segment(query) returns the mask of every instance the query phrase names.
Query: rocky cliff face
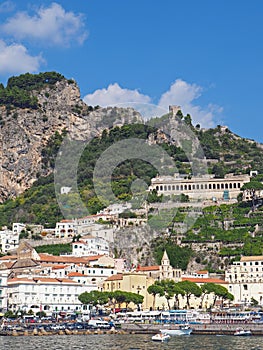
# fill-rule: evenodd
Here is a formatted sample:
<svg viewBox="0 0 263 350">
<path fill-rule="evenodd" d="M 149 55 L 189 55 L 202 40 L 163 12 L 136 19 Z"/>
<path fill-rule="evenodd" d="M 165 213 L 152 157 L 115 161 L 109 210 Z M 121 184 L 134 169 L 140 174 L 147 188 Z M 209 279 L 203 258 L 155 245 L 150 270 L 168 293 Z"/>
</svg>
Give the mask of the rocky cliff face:
<svg viewBox="0 0 263 350">
<path fill-rule="evenodd" d="M 39 175 L 48 175 L 52 169 L 43 168 L 41 152 L 50 138 L 56 131 L 61 132 L 65 129 L 70 131 L 71 137 L 77 139 L 84 139 L 96 136 L 104 129 L 112 126 L 141 121 L 140 114 L 130 108 L 100 108 L 92 111 L 80 98 L 80 92 L 76 83 L 63 79 L 52 86 L 48 85 L 40 91 L 34 91 L 33 94 L 38 97 L 39 109 L 30 109 L 14 108 L 11 111 L 4 106 L 0 107 L 0 198 L 0 202 L 15 197 L 30 187 Z"/>
</svg>

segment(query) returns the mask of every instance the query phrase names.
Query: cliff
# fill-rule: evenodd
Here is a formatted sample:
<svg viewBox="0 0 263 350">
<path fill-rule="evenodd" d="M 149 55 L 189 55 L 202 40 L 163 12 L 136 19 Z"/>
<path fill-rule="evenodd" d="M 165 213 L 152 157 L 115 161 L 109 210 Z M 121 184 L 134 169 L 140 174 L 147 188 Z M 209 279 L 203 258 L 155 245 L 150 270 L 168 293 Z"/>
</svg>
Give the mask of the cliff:
<svg viewBox="0 0 263 350">
<path fill-rule="evenodd" d="M 77 85 L 74 81 L 63 78 L 54 84 L 48 84 L 44 85 L 40 88 L 30 91 L 31 95 L 37 98 L 38 104 L 38 108 L 22 108 L 0 104 L 0 203 L 9 198 L 13 198 L 23 192 L 30 187 L 39 176 L 47 175 L 53 170 L 49 167 L 44 167 L 42 160 L 42 151 L 56 131 L 60 133 L 64 130 L 70 131 L 71 137 L 79 139 L 96 136 L 104 129 L 114 125 L 122 125 L 125 123 L 140 122 L 141 120 L 139 113 L 130 108 L 121 108 L 111 107 L 94 109 L 88 106 L 81 100 L 80 91 Z"/>
</svg>

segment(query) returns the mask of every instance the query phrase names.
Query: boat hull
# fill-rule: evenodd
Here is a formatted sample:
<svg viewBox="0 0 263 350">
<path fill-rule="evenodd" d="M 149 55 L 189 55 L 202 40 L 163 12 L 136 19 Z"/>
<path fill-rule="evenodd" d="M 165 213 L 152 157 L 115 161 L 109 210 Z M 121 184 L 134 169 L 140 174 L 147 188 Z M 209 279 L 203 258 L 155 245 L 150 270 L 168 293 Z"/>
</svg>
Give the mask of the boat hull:
<svg viewBox="0 0 263 350">
<path fill-rule="evenodd" d="M 234 336 L 251 336 L 252 335 L 251 331 L 242 331 L 234 333 Z"/>
<path fill-rule="evenodd" d="M 190 335 L 192 333 L 192 329 L 188 328 L 190 329 L 162 329 L 159 331 L 163 334 L 167 334 L 171 336 L 182 335 Z"/>
<path fill-rule="evenodd" d="M 157 334 L 152 337 L 152 340 L 155 341 L 161 342 L 168 341 L 170 339 L 170 335 L 163 333 L 159 334 Z"/>
</svg>

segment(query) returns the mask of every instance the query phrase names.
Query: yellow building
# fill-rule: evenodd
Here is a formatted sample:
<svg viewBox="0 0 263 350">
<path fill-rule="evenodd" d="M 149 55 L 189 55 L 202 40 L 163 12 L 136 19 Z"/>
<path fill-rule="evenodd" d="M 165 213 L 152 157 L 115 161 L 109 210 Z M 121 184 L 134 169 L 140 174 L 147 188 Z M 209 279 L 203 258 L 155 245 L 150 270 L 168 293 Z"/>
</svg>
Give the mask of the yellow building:
<svg viewBox="0 0 263 350">
<path fill-rule="evenodd" d="M 133 272 L 129 273 L 118 274 L 111 276 L 104 281 L 103 286 L 103 291 L 107 292 L 111 291 L 111 292 L 119 290 L 123 291 L 128 292 L 136 293 L 142 295 L 144 298 L 142 306 L 141 306 L 143 310 L 148 309 L 153 306 L 153 296 L 148 293 L 147 289 L 150 285 L 154 283 L 154 278 L 149 277 L 145 274 Z M 133 305 L 133 309 L 137 306 Z"/>
</svg>

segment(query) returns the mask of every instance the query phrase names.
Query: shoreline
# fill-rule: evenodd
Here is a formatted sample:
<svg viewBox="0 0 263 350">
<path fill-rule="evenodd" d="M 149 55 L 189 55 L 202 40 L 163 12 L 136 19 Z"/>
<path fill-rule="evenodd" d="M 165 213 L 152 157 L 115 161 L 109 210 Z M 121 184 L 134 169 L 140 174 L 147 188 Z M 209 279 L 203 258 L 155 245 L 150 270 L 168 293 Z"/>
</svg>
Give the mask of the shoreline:
<svg viewBox="0 0 263 350">
<path fill-rule="evenodd" d="M 94 330 L 71 330 L 67 329 L 61 330 L 51 330 L 39 329 L 36 327 L 32 329 L 25 329 L 19 330 L 13 329 L 0 331 L 0 336 L 42 336 L 65 335 L 95 335 L 110 334 L 114 335 L 123 334 L 154 334 L 159 333 L 161 328 L 174 329 L 178 329 L 178 325 L 156 324 L 125 323 L 120 326 L 122 327 L 117 329 L 113 328 L 109 330 L 98 329 Z M 235 331 L 239 328 L 251 331 L 252 336 L 263 336 L 263 324 L 259 324 L 251 323 L 241 324 L 238 323 L 234 324 L 190 324 L 192 331 L 191 335 L 234 335 Z"/>
</svg>

